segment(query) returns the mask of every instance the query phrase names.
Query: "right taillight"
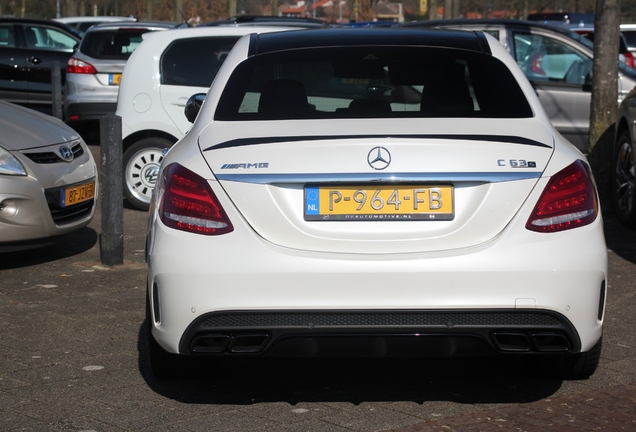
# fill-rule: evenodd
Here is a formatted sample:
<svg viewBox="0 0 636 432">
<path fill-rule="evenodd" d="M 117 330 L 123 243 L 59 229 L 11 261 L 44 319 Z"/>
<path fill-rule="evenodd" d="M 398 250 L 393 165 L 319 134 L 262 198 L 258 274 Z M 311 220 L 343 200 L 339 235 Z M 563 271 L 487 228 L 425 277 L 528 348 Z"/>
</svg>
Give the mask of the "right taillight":
<svg viewBox="0 0 636 432">
<path fill-rule="evenodd" d="M 159 212 L 159 217 L 166 226 L 179 230 L 204 235 L 216 235 L 228 233 L 233 231 L 233 227 L 216 196 L 210 187 L 207 181 L 195 173 L 176 163 L 166 166 L 158 184 Z"/>
<path fill-rule="evenodd" d="M 68 60 L 67 66 L 67 73 L 84 74 L 97 74 L 97 71 L 95 67 L 89 63 L 79 59 L 73 57 Z"/>
<path fill-rule="evenodd" d="M 577 161 L 552 176 L 526 224 L 527 229 L 539 232 L 557 232 L 590 224 L 595 220 L 598 214 L 598 202 L 595 190 L 588 167 L 581 160 Z"/>
<path fill-rule="evenodd" d="M 627 51 L 628 52 L 623 53 L 625 60 L 626 65 L 633 69 L 635 68 L 635 60 L 634 56 L 631 52 Z"/>
</svg>

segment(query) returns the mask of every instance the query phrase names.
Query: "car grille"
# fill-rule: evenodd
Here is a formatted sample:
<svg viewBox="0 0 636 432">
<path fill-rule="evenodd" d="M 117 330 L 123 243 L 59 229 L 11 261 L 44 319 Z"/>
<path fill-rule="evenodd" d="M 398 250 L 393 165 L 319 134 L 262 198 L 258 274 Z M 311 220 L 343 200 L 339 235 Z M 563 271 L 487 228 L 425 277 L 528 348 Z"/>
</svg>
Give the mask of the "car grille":
<svg viewBox="0 0 636 432">
<path fill-rule="evenodd" d="M 90 215 L 95 201 L 92 198 L 91 200 L 75 205 L 69 207 L 61 208 L 55 205 L 49 204 L 49 208 L 52 218 L 56 225 L 65 225 L 82 219 Z"/>
<path fill-rule="evenodd" d="M 266 327 L 305 327 L 309 328 L 330 327 L 372 327 L 376 326 L 387 327 L 422 326 L 453 328 L 457 326 L 483 327 L 516 326 L 557 326 L 562 323 L 553 316 L 537 313 L 499 313 L 495 312 L 481 313 L 469 313 L 417 312 L 411 313 L 407 312 L 339 313 L 290 313 L 278 312 L 265 314 L 261 313 L 237 313 L 211 316 L 200 323 L 200 328 Z"/>
<path fill-rule="evenodd" d="M 41 152 L 37 153 L 22 153 L 36 163 L 41 164 L 47 164 L 54 163 L 63 162 L 63 158 L 62 160 L 58 153 L 53 152 Z M 76 158 L 82 155 L 84 151 L 80 143 L 78 142 L 70 148 L 73 153 L 73 157 Z"/>
</svg>

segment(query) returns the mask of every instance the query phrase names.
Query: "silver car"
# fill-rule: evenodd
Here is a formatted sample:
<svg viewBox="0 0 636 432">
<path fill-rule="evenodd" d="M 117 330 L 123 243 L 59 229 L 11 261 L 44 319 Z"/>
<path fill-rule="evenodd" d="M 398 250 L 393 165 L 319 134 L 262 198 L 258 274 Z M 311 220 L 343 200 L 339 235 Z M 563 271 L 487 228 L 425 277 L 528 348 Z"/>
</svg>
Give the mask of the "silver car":
<svg viewBox="0 0 636 432">
<path fill-rule="evenodd" d="M 631 228 L 636 227 L 636 154 L 634 150 L 636 143 L 636 107 L 636 87 L 625 98 L 619 107 L 619 114 L 616 123 L 616 132 L 613 155 L 612 188 L 612 200 L 616 216 L 624 226 Z"/>
<path fill-rule="evenodd" d="M 487 20 L 463 20 L 415 21 L 404 26 L 429 27 L 474 31 L 480 30 L 490 34 L 501 42 L 515 59 L 533 86 L 551 122 L 560 133 L 580 150 L 586 152 L 588 148 L 588 139 L 591 93 L 591 74 L 593 58 L 593 44 L 582 36 L 557 26 L 525 21 L 491 19 Z M 619 63 L 618 92 L 619 103 L 636 84 L 636 70 Z"/>
<path fill-rule="evenodd" d="M 164 30 L 176 27 L 179 23 L 167 22 L 142 22 L 121 21 L 117 22 L 99 24 L 88 29 L 75 54 L 69 59 L 67 67 L 65 99 L 65 118 L 68 124 L 81 131 L 83 126 L 88 122 L 99 119 L 102 115 L 115 114 L 119 85 L 124 67 L 131 54 L 142 41 L 142 34 L 152 31 Z"/>
<path fill-rule="evenodd" d="M 98 181 L 97 168 L 90 150 L 76 132 L 59 120 L 41 113 L 0 100 L 0 189 L 0 252 L 15 251 L 52 244 L 60 237 L 83 228 L 92 220 L 98 195 Z"/>
</svg>

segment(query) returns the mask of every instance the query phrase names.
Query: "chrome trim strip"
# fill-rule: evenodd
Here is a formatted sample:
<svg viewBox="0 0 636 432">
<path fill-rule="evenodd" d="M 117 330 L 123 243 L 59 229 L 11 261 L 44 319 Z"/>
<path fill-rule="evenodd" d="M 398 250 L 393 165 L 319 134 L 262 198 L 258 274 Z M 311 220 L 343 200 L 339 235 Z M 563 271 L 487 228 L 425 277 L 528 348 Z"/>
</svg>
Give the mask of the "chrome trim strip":
<svg viewBox="0 0 636 432">
<path fill-rule="evenodd" d="M 220 181 L 228 181 L 261 184 L 292 183 L 345 183 L 368 182 L 465 182 L 492 183 L 540 178 L 541 171 L 524 171 L 522 172 L 481 172 L 459 173 L 367 173 L 350 173 L 344 174 L 340 173 L 326 174 L 269 174 L 265 173 L 245 174 L 234 174 L 226 173 L 216 174 L 216 178 Z"/>
</svg>

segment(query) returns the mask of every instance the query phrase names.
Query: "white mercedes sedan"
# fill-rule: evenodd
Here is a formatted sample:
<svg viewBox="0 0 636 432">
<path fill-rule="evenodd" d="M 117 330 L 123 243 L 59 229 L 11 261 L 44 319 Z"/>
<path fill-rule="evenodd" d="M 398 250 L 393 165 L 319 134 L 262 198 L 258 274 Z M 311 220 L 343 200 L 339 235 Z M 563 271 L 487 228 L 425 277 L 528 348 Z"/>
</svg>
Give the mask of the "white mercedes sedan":
<svg viewBox="0 0 636 432">
<path fill-rule="evenodd" d="M 503 355 L 555 378 L 585 378 L 594 373 L 600 359 L 607 277 L 607 254 L 596 188 L 586 158 L 553 128 L 525 75 L 501 44 L 483 32 L 380 28 L 313 30 L 245 36 L 239 40 L 225 61 L 199 110 L 196 104 L 202 97 L 192 97 L 185 114 L 195 121 L 190 132 L 165 155 L 151 206 L 147 249 L 148 267 L 147 322 L 150 368 L 158 378 L 176 377 L 188 357 L 383 357 Z"/>
</svg>

